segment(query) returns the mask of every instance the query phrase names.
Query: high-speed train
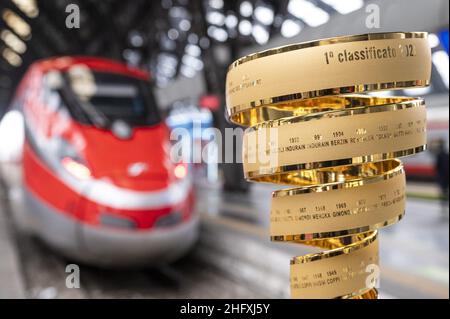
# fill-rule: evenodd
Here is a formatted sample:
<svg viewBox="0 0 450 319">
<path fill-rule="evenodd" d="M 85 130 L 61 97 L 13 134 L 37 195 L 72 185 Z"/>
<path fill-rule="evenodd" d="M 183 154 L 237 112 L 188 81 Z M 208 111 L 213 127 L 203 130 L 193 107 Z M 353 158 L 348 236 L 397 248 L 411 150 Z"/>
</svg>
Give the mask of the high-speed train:
<svg viewBox="0 0 450 319">
<path fill-rule="evenodd" d="M 171 162 L 169 132 L 157 109 L 151 90 L 149 74 L 116 62 L 102 59 L 85 57 L 64 57 L 40 61 L 31 66 L 19 86 L 8 116 L 22 114 L 25 134 L 22 153 L 23 183 L 24 195 L 32 232 L 67 257 L 98 266 L 115 266 L 153 265 L 173 261 L 188 252 L 197 240 L 199 219 L 193 210 L 194 194 L 190 170 L 184 162 Z"/>
</svg>

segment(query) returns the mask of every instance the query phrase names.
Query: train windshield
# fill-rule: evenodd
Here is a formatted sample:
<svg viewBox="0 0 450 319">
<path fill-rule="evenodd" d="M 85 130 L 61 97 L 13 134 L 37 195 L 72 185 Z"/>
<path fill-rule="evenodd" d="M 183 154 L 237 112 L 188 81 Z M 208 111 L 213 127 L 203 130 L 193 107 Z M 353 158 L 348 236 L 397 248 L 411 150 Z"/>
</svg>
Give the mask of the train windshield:
<svg viewBox="0 0 450 319">
<path fill-rule="evenodd" d="M 160 115 L 154 99 L 148 82 L 131 77 L 114 73 L 98 72 L 93 71 L 83 66 L 78 66 L 69 70 L 63 77 L 63 84 L 60 92 L 75 120 L 85 124 L 90 124 L 104 128 L 111 127 L 115 122 L 119 121 L 124 122 L 130 126 L 134 127 L 141 126 L 149 126 L 157 124 L 161 121 Z"/>
</svg>

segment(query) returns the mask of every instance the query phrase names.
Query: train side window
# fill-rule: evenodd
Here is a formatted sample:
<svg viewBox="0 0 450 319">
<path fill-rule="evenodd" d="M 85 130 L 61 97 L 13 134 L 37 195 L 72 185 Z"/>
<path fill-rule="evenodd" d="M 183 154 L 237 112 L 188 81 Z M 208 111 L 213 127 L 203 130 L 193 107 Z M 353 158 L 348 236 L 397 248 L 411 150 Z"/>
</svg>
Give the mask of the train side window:
<svg viewBox="0 0 450 319">
<path fill-rule="evenodd" d="M 50 89 L 48 89 L 48 95 L 46 99 L 46 103 L 48 107 L 51 112 L 56 112 L 60 110 L 62 102 L 61 101 L 60 95 L 56 92 Z"/>
<path fill-rule="evenodd" d="M 44 76 L 43 85 L 42 96 L 42 100 L 46 108 L 51 112 L 55 112 L 59 111 L 62 106 L 62 103 L 60 95 L 57 91 L 58 88 L 61 83 L 61 77 L 60 73 L 55 71 L 51 71 Z"/>
</svg>

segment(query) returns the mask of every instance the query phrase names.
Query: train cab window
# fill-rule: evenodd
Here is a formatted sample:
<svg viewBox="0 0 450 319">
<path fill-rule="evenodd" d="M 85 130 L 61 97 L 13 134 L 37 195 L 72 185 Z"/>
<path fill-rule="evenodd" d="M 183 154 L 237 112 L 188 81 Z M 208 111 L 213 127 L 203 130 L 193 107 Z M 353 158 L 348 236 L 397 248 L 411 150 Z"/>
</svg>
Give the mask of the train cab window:
<svg viewBox="0 0 450 319">
<path fill-rule="evenodd" d="M 53 89 L 48 85 L 48 81 L 46 81 L 47 79 L 44 80 L 44 85 L 42 91 L 42 96 L 41 98 L 43 103 L 45 107 L 47 107 L 50 111 L 55 112 L 59 111 L 61 109 L 62 103 L 61 98 L 57 91 Z"/>
<path fill-rule="evenodd" d="M 125 123 L 131 127 L 151 126 L 160 123 L 161 118 L 151 91 L 150 85 L 148 82 L 124 75 L 114 73 L 100 72 L 93 71 L 83 66 L 75 66 L 66 73 L 60 75 L 61 84 L 59 83 L 57 91 L 61 98 L 61 103 L 65 105 L 75 120 L 84 124 L 98 126 L 102 128 L 110 128 L 117 122 Z"/>
</svg>

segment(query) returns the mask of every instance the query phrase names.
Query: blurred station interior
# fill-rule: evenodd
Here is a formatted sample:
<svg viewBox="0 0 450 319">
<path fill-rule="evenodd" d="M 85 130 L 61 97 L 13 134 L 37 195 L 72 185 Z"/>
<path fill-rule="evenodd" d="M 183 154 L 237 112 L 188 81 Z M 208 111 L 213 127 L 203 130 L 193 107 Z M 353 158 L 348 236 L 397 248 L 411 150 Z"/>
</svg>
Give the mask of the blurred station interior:
<svg viewBox="0 0 450 319">
<path fill-rule="evenodd" d="M 280 0 L 155 0 L 0 0 L 0 298 L 289 298 L 289 258 L 309 251 L 301 245 L 282 245 L 270 242 L 268 232 L 270 195 L 276 186 L 244 182 L 241 164 L 190 163 L 165 163 L 164 149 L 168 141 L 165 129 L 186 128 L 192 135 L 188 143 L 204 145 L 204 129 L 233 127 L 225 119 L 225 77 L 228 65 L 236 59 L 249 53 L 287 44 L 335 36 L 390 31 L 427 31 L 432 52 L 432 82 L 429 88 L 381 92 L 387 95 L 424 96 L 427 102 L 428 112 L 429 151 L 404 160 L 408 176 L 407 211 L 401 222 L 381 231 L 381 298 L 448 298 L 449 256 L 448 177 L 446 194 L 439 186 L 443 171 L 436 171 L 436 159 L 440 153 L 446 154 L 448 175 L 449 67 L 449 2 L 445 0 Z M 81 289 L 67 289 L 66 266 L 70 264 L 81 265 Z M 369 29 L 366 25 L 368 5 L 377 5 L 380 10 L 379 29 Z M 35 129 L 43 134 L 31 133 L 14 104 L 29 103 L 28 111 Z M 97 134 L 77 123 L 84 121 L 113 133 Z M 83 82 L 97 87 L 97 95 L 85 99 L 90 87 Z M 38 153 L 49 160 L 47 167 L 37 160 Z M 99 177 L 93 187 L 87 180 L 92 176 Z M 79 62 L 90 69 L 73 68 Z M 200 133 L 194 127 L 200 122 Z M 24 143 L 26 137 L 34 142 Z"/>
</svg>

